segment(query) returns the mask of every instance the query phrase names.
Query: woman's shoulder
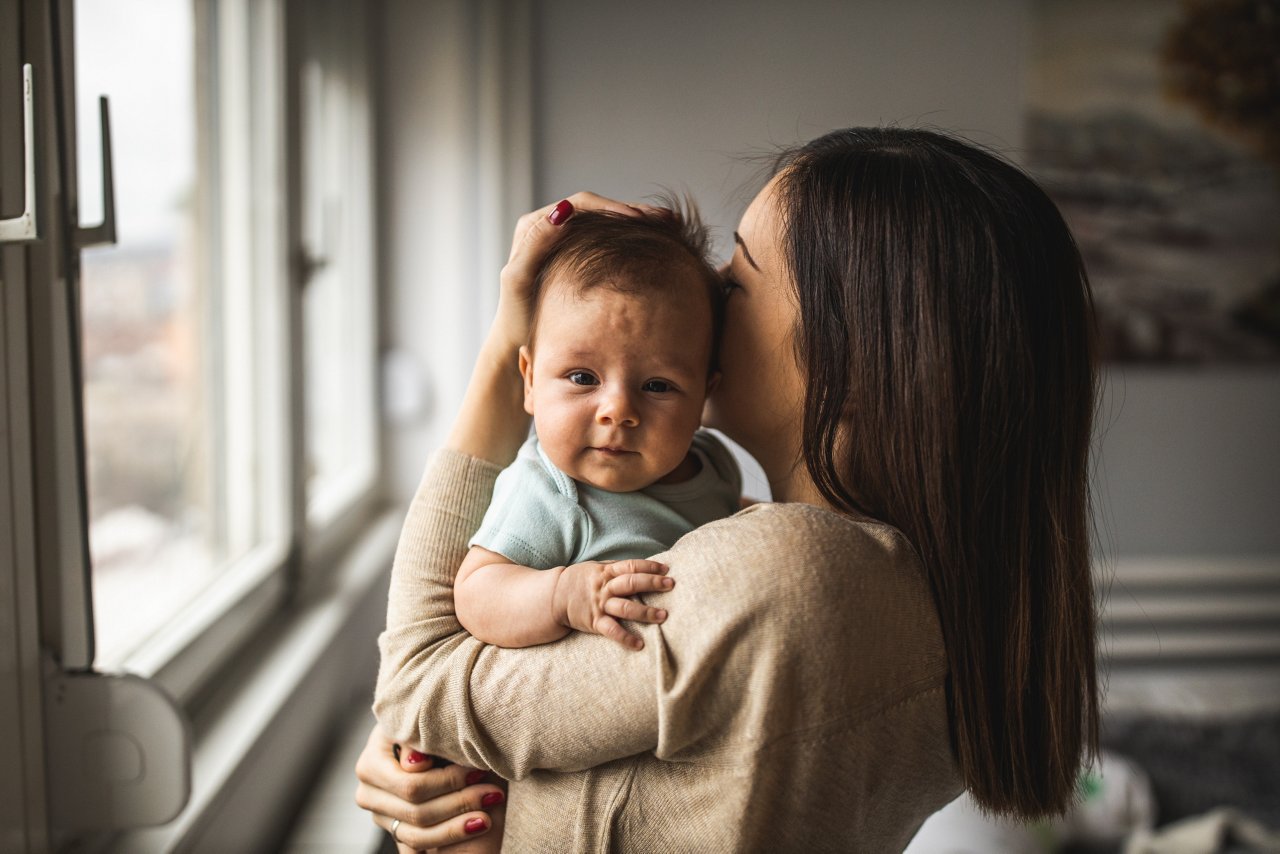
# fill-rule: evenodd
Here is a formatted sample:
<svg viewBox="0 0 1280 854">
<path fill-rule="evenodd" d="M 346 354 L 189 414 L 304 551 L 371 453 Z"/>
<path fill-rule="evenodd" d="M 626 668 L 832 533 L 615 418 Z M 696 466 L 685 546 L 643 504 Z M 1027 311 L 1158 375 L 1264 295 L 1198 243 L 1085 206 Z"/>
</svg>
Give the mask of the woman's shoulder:
<svg viewBox="0 0 1280 854">
<path fill-rule="evenodd" d="M 748 507 L 730 517 L 702 526 L 684 538 L 692 546 L 713 545 L 718 548 L 754 551 L 762 547 L 788 549 L 794 554 L 817 556 L 834 552 L 847 557 L 853 554 L 916 562 L 916 553 L 905 537 L 891 525 L 866 517 L 848 516 L 805 503 L 776 503 L 762 502 Z"/>
<path fill-rule="evenodd" d="M 852 517 L 802 503 L 760 503 L 747 508 L 730 517 L 704 525 L 682 538 L 668 554 L 674 570 L 685 565 L 696 579 L 733 577 L 739 581 L 764 581 L 772 591 L 812 587 L 830 595 L 857 591 L 864 598 L 898 598 L 902 595 L 933 608 L 926 579 L 914 548 L 895 527 L 866 517 Z M 742 585 L 759 589 L 763 584 Z"/>
<path fill-rule="evenodd" d="M 879 703 L 904 685 L 933 684 L 946 670 L 944 646 L 931 589 L 915 550 L 896 528 L 873 519 L 850 517 L 806 504 L 756 504 L 728 518 L 704 525 L 687 535 L 657 560 L 667 563 L 677 586 L 665 596 L 670 616 L 660 630 L 671 646 L 687 656 L 701 649 L 731 671 L 724 652 L 734 639 L 751 638 L 756 654 L 738 665 L 747 674 L 759 665 L 760 648 L 772 649 L 779 657 L 777 667 L 796 668 L 807 658 L 852 669 L 868 679 L 861 702 Z M 883 681 L 871 680 L 868 674 L 881 674 Z"/>
</svg>

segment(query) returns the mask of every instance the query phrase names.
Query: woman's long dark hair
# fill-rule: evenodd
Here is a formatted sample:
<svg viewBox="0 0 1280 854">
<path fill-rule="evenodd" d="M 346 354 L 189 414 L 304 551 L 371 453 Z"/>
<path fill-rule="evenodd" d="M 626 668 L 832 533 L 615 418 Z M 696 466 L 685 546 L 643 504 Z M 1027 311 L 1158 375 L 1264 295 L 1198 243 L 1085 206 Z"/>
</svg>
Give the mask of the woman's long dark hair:
<svg viewBox="0 0 1280 854">
<path fill-rule="evenodd" d="M 917 549 L 934 594 L 950 666 L 949 707 L 954 751 L 966 786 L 981 807 L 994 813 L 1026 817 L 1057 813 L 1070 804 L 1082 757 L 1097 750 L 1098 714 L 1087 472 L 1098 374 L 1090 290 L 1077 246 L 1056 207 L 1033 181 L 1006 161 L 960 140 L 929 131 L 886 128 L 836 131 L 783 156 L 778 187 L 784 252 L 799 300 L 798 360 L 807 373 L 803 442 L 805 462 L 821 493 L 837 507 L 882 519 L 900 530 Z"/>
</svg>

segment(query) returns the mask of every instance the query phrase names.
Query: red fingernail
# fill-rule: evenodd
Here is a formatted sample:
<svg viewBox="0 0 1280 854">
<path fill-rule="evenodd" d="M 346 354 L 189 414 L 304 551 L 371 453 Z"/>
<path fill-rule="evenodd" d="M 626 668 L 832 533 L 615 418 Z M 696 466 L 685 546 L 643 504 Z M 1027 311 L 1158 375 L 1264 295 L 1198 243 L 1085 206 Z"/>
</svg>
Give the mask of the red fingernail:
<svg viewBox="0 0 1280 854">
<path fill-rule="evenodd" d="M 428 756 L 414 750 L 410 750 L 405 758 L 409 764 L 418 764 L 427 760 Z"/>
<path fill-rule="evenodd" d="M 499 791 L 495 791 L 487 794 L 482 797 L 481 802 L 481 807 L 490 807 L 498 805 L 504 801 L 504 797 L 503 793 Z"/>
<path fill-rule="evenodd" d="M 474 770 L 467 775 L 465 779 L 466 785 L 474 785 L 485 780 L 487 775 L 487 772 L 483 770 Z"/>
<path fill-rule="evenodd" d="M 571 216 L 574 211 L 573 205 L 567 199 L 559 202 L 548 216 L 549 222 L 553 225 L 560 225 Z"/>
<path fill-rule="evenodd" d="M 484 819 L 474 818 L 467 821 L 464 825 L 464 830 L 469 834 L 474 834 L 483 831 L 486 827 Z"/>
</svg>

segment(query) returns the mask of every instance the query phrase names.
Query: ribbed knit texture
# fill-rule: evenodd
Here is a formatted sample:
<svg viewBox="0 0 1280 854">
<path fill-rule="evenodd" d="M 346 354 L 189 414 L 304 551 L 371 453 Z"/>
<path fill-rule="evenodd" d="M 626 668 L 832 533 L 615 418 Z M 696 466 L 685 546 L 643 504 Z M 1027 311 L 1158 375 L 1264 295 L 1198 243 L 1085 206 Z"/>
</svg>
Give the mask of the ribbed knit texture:
<svg viewBox="0 0 1280 854">
<path fill-rule="evenodd" d="M 435 453 L 409 512 L 396 554 L 374 711 L 391 737 L 512 779 L 504 852 L 645 852 L 796 851 L 901 852 L 924 818 L 961 792 L 949 746 L 945 694 L 946 662 L 937 618 L 915 553 L 894 529 L 799 504 L 760 505 L 693 531 L 661 556 L 677 583 L 674 591 L 646 598 L 671 612 L 663 626 L 629 626 L 645 638 L 645 650 L 632 653 L 601 637 L 576 633 L 557 643 L 513 651 L 481 644 L 464 632 L 453 613 L 452 580 L 487 506 L 498 467 L 451 452 Z"/>
</svg>

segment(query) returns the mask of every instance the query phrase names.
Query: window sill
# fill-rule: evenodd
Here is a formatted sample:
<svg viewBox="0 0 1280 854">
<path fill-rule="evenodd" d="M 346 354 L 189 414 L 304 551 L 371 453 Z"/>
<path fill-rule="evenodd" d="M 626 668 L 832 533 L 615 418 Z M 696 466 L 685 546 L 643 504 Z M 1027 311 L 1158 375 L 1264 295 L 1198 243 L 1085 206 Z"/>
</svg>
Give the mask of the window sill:
<svg viewBox="0 0 1280 854">
<path fill-rule="evenodd" d="M 376 638 L 384 619 L 388 572 L 403 514 L 391 511 L 376 518 L 338 564 L 332 582 L 286 610 L 254 639 L 193 714 L 192 727 L 195 744 L 192 797 L 180 816 L 166 826 L 122 833 L 106 850 L 134 854 L 179 851 L 277 851 L 288 828 L 285 818 L 295 812 L 331 751 L 332 739 L 354 704 L 370 701 L 377 664 Z"/>
</svg>

